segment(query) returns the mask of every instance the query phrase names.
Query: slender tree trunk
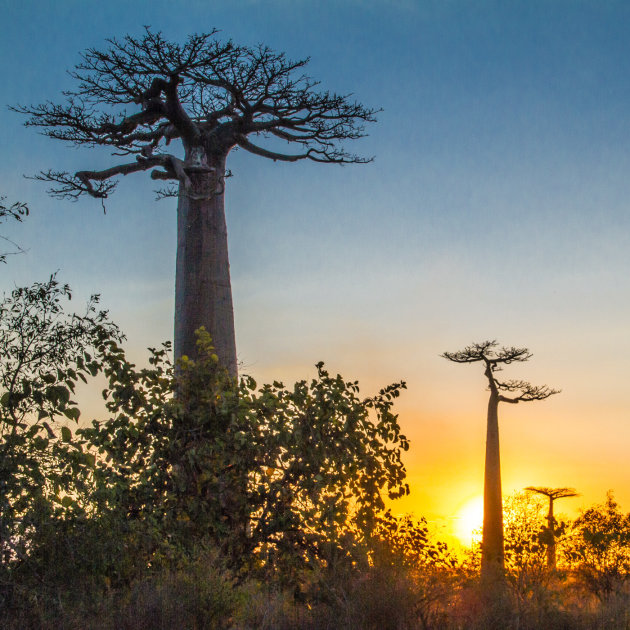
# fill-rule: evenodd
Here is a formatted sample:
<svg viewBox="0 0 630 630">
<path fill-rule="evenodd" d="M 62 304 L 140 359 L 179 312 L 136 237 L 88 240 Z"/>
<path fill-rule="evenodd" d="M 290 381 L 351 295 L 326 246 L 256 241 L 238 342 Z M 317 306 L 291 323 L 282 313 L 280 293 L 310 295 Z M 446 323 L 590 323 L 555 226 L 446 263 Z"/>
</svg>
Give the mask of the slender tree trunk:
<svg viewBox="0 0 630 630">
<path fill-rule="evenodd" d="M 210 334 L 220 362 L 234 379 L 237 375 L 237 366 L 233 309 L 229 267 L 227 236 L 224 206 L 224 187 L 225 155 L 209 159 L 208 165 L 212 170 L 187 171 L 193 186 L 188 192 L 180 183 L 178 207 L 174 350 L 176 359 L 186 355 L 192 357 L 196 356 L 196 340 L 195 331 L 203 325 Z"/>
<path fill-rule="evenodd" d="M 484 516 L 482 542 L 481 576 L 483 581 L 502 581 L 504 574 L 504 547 L 502 498 L 498 419 L 498 407 L 499 401 L 498 394 L 492 390 L 488 407 L 484 491 Z"/>
<path fill-rule="evenodd" d="M 556 566 L 556 552 L 555 529 L 555 522 L 553 506 L 553 499 L 550 495 L 549 500 L 549 509 L 547 518 L 548 522 L 549 536 L 550 536 L 547 547 L 547 565 L 550 570 L 555 570 Z"/>
</svg>

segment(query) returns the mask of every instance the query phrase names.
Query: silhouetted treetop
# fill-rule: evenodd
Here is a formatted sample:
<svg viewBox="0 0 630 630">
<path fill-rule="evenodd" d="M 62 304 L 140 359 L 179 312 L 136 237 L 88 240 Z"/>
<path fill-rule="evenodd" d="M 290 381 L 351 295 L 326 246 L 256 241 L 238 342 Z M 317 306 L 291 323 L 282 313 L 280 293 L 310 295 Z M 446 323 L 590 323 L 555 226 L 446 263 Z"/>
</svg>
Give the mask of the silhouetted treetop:
<svg viewBox="0 0 630 630">
<path fill-rule="evenodd" d="M 375 121 L 375 111 L 351 100 L 348 96 L 317 90 L 318 82 L 301 73 L 309 58 L 293 61 L 263 45 L 252 47 L 235 45 L 232 41 L 222 42 L 216 38 L 217 31 L 193 35 L 182 45 L 165 40 L 161 33 L 147 28 L 143 36 L 107 40 L 110 47 L 103 51 L 91 48 L 82 53 L 82 60 L 70 74 L 77 82 L 77 88 L 63 93 L 68 98 L 65 104 L 46 103 L 38 105 L 16 106 L 14 110 L 29 116 L 25 125 L 42 128 L 44 135 L 79 145 L 113 147 L 115 155 L 134 156 L 133 161 L 97 171 L 80 171 L 75 174 L 50 170 L 36 177 L 54 184 L 49 192 L 55 196 L 75 198 L 85 193 L 98 198 L 106 198 L 115 188 L 114 176 L 149 170 L 153 179 L 179 181 L 189 190 L 191 170 L 209 170 L 207 154 L 224 154 L 236 146 L 258 155 L 275 160 L 296 161 L 304 159 L 330 163 L 360 163 L 372 160 L 345 151 L 340 142 L 365 136 L 363 123 Z M 187 153 L 184 160 L 165 150 L 175 138 L 181 140 Z M 286 153 L 278 149 L 279 141 L 300 146 L 303 150 Z M 265 146 L 247 137 L 273 141 Z M 139 106 L 139 111 L 127 111 L 128 106 Z"/>
<path fill-rule="evenodd" d="M 525 490 L 543 495 L 553 500 L 563 498 L 576 497 L 580 495 L 574 488 L 560 488 L 538 487 L 530 487 L 525 487 Z"/>
<path fill-rule="evenodd" d="M 472 344 L 457 352 L 445 352 L 441 356 L 456 363 L 467 363 L 483 361 L 487 364 L 493 365 L 495 369 L 498 364 L 508 364 L 514 362 L 526 362 L 532 355 L 527 348 L 505 347 L 497 348 L 498 342 L 495 340 Z"/>
<path fill-rule="evenodd" d="M 527 348 L 509 347 L 498 347 L 496 340 L 472 344 L 457 352 L 445 352 L 440 356 L 456 363 L 469 363 L 482 362 L 486 365 L 485 374 L 489 382 L 489 389 L 498 395 L 498 400 L 502 402 L 513 403 L 543 400 L 561 391 L 551 388 L 546 385 L 537 386 L 522 380 L 499 381 L 494 373 L 502 370 L 502 365 L 507 365 L 516 362 L 524 362 L 530 359 L 533 355 Z M 509 393 L 515 395 L 509 396 L 504 394 Z"/>
</svg>

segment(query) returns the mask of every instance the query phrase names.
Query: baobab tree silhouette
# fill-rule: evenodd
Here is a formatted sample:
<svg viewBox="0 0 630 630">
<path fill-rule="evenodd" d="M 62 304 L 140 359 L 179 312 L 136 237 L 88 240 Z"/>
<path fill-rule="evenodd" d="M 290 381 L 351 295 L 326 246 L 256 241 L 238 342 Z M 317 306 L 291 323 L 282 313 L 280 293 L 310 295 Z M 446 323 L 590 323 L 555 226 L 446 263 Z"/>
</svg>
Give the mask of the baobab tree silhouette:
<svg viewBox="0 0 630 630">
<path fill-rule="evenodd" d="M 556 527 L 557 523 L 554 514 L 554 502 L 559 499 L 564 498 L 577 497 L 579 495 L 574 488 L 558 488 L 536 487 L 527 487 L 525 490 L 537 493 L 548 497 L 549 501 L 549 505 L 547 519 L 547 539 L 546 543 L 547 549 L 547 567 L 551 570 L 555 570 L 556 566 L 556 541 L 555 537 L 557 532 Z"/>
<path fill-rule="evenodd" d="M 35 177 L 53 184 L 49 191 L 54 196 L 73 199 L 86 194 L 103 201 L 115 188 L 115 177 L 148 170 L 152 179 L 174 181 L 176 186 L 159 192 L 160 196 L 178 196 L 174 358 L 196 355 L 196 330 L 203 325 L 212 337 L 219 360 L 232 376 L 238 374 L 224 201 L 227 156 L 235 146 L 267 159 L 294 162 L 301 160 L 339 164 L 367 162 L 371 160 L 347 152 L 340 142 L 364 137 L 364 123 L 375 121 L 374 112 L 345 96 L 317 90 L 318 83 L 301 72 L 309 59 L 293 61 L 265 46 L 246 47 L 216 40 L 216 31 L 192 36 L 182 45 L 168 41 L 147 27 L 144 36 L 108 40 L 108 50 L 87 49 L 71 75 L 79 86 L 64 93 L 68 101 L 61 105 L 50 102 L 34 106 L 16 106 L 11 109 L 28 116 L 25 125 L 43 129 L 43 135 L 75 145 L 111 147 L 113 154 L 130 159 L 102 170 L 84 170 L 74 173 L 48 170 Z M 296 153 L 284 153 L 278 149 L 284 142 L 300 148 Z M 251 139 L 267 140 L 267 147 Z M 140 109 L 128 114 L 127 107 Z"/>
<path fill-rule="evenodd" d="M 456 363 L 483 363 L 490 393 L 488 406 L 484 485 L 484 512 L 482 537 L 481 579 L 486 583 L 502 582 L 504 578 L 504 546 L 498 415 L 498 404 L 503 402 L 514 404 L 544 399 L 559 392 L 546 386 L 534 386 L 528 382 L 519 380 L 499 381 L 495 374 L 501 370 L 503 365 L 527 361 L 532 355 L 527 348 L 505 347 L 498 348 L 495 340 L 472 344 L 457 352 L 445 352 L 440 356 Z"/>
</svg>

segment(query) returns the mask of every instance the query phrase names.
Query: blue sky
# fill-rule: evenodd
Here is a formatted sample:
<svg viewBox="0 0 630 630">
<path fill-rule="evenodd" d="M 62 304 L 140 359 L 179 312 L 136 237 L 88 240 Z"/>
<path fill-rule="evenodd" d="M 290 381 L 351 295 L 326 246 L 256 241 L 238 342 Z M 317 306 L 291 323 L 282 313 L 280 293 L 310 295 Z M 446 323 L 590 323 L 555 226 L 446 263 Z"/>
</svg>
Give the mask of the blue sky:
<svg viewBox="0 0 630 630">
<path fill-rule="evenodd" d="M 562 388 L 564 393 L 543 403 L 504 409 L 501 422 L 504 486 L 507 492 L 528 485 L 577 486 L 587 503 L 600 500 L 610 487 L 630 509 L 630 468 L 626 465 L 630 431 L 626 397 L 630 350 L 630 194 L 630 61 L 627 40 L 630 24 L 630 4 L 580 0 L 474 1 L 284 0 L 55 2 L 1 0 L 0 72 L 3 104 L 55 101 L 72 83 L 67 74 L 86 47 L 103 47 L 105 38 L 139 33 L 145 23 L 180 41 L 193 32 L 219 28 L 223 37 L 247 44 L 263 42 L 293 58 L 312 57 L 307 71 L 327 89 L 349 93 L 368 106 L 383 108 L 367 137 L 350 148 L 376 159 L 371 165 L 340 167 L 312 164 L 278 164 L 240 152 L 232 153 L 226 203 L 239 356 L 245 370 L 264 380 L 306 378 L 320 359 L 349 378 L 359 378 L 366 393 L 395 380 L 406 379 L 410 388 L 400 405 L 402 425 L 413 440 L 408 461 L 414 494 L 407 506 L 431 515 L 451 515 L 463 501 L 482 490 L 485 401 L 483 375 L 471 367 L 450 365 L 438 355 L 487 338 L 530 347 L 536 356 L 513 374 Z M 22 127 L 19 116 L 1 108 L 0 192 L 29 202 L 33 213 L 24 224 L 4 230 L 29 251 L 1 270 L 2 289 L 44 278 L 55 269 L 82 299 L 96 291 L 127 333 L 131 355 L 141 361 L 144 348 L 172 337 L 176 207 L 172 201 L 155 202 L 152 183 L 142 175 L 124 180 L 104 213 L 94 199 L 71 203 L 48 199 L 42 185 L 21 176 L 51 167 L 72 171 L 111 164 L 109 155 L 65 147 Z"/>
</svg>

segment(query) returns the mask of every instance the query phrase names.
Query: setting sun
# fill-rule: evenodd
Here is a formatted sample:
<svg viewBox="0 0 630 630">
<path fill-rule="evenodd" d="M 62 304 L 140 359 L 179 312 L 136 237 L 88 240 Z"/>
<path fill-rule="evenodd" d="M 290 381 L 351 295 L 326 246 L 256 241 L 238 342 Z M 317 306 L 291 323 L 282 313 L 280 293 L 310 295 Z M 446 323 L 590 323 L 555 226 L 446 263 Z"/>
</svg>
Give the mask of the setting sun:
<svg viewBox="0 0 630 630">
<path fill-rule="evenodd" d="M 483 497 L 479 495 L 469 499 L 462 504 L 455 517 L 453 525 L 453 532 L 457 539 L 465 546 L 469 546 L 480 538 L 481 529 L 483 524 Z"/>
</svg>

